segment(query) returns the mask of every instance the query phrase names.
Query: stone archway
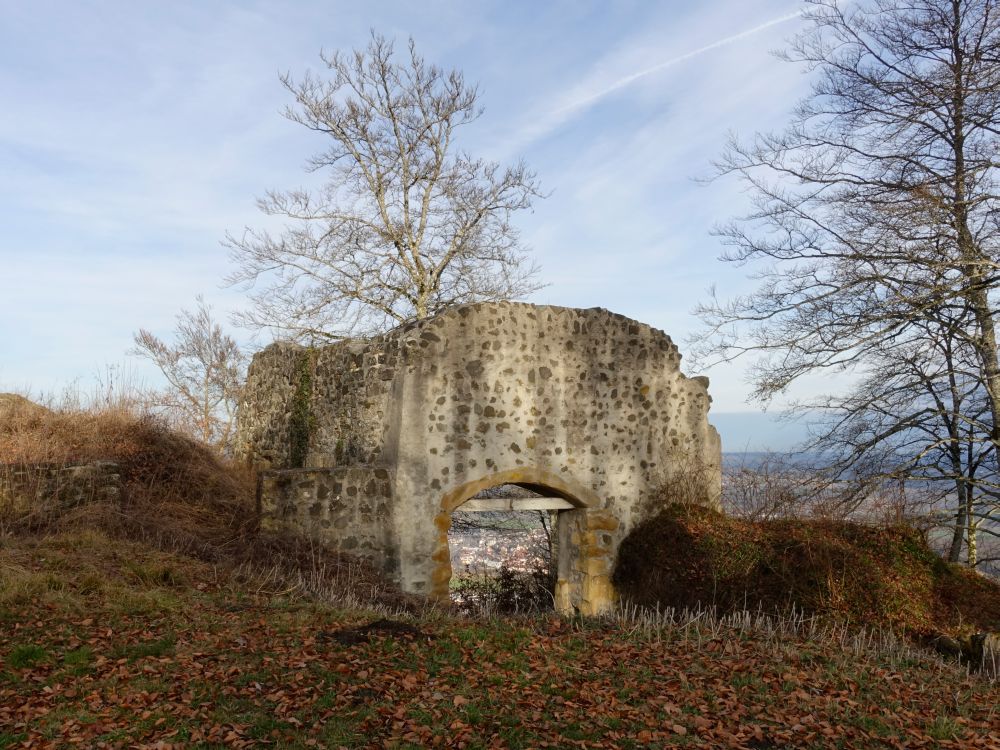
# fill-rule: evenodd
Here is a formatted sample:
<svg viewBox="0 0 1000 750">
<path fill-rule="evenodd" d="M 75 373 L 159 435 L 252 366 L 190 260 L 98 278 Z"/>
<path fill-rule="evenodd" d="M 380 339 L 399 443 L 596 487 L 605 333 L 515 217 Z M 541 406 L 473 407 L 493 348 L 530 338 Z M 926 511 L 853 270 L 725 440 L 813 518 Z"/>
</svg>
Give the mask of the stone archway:
<svg viewBox="0 0 1000 750">
<path fill-rule="evenodd" d="M 237 441 L 240 452 L 263 473 L 260 494 L 262 526 L 306 533 L 327 547 L 369 560 L 408 592 L 441 596 L 451 575 L 446 540 L 449 513 L 481 489 L 504 483 L 536 488 L 569 503 L 560 515 L 559 544 L 575 551 L 559 562 L 558 610 L 594 614 L 613 602 L 610 574 L 618 544 L 631 528 L 665 499 L 664 489 L 682 480 L 701 502 L 717 503 L 721 485 L 719 437 L 708 421 L 708 379 L 681 374 L 678 348 L 662 331 L 599 308 L 586 310 L 503 302 L 464 305 L 370 339 L 346 341 L 315 349 L 276 343 L 254 356 L 239 413 Z"/>
<path fill-rule="evenodd" d="M 607 512 L 601 510 L 600 498 L 590 489 L 539 467 L 522 467 L 517 469 L 493 473 L 453 488 L 442 497 L 439 512 L 433 521 L 437 532 L 437 544 L 432 556 L 434 563 L 430 595 L 436 599 L 447 602 L 452 574 L 451 557 L 448 538 L 452 514 L 483 490 L 502 485 L 517 485 L 550 497 L 544 498 L 547 502 L 530 501 L 533 508 L 559 511 L 555 601 L 556 610 L 565 613 L 598 614 L 606 610 L 614 601 L 610 578 L 614 550 L 613 535 L 620 523 Z"/>
</svg>

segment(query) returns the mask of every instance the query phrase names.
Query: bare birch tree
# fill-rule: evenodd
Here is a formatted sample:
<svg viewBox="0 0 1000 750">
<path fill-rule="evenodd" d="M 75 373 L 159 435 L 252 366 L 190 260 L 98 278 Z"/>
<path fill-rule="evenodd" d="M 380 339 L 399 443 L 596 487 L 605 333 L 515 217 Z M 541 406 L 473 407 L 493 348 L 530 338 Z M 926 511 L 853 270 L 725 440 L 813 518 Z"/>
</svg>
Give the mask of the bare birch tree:
<svg viewBox="0 0 1000 750">
<path fill-rule="evenodd" d="M 251 287 L 252 309 L 243 315 L 243 323 L 300 339 L 326 339 L 376 331 L 402 322 L 429 317 L 451 304 L 522 297 L 536 289 L 535 273 L 510 219 L 513 213 L 528 208 L 539 193 L 536 177 L 522 162 L 507 167 L 472 157 L 458 148 L 458 130 L 481 116 L 477 88 L 466 83 L 461 73 L 427 64 L 411 43 L 400 61 L 390 41 L 374 33 L 366 50 L 322 55 L 326 76 L 308 73 L 299 81 L 286 74 L 280 80 L 296 102 L 285 111 L 286 117 L 325 137 L 328 146 L 309 161 L 308 170 L 326 175 L 325 185 L 316 190 L 269 191 L 257 203 L 264 214 L 285 221 L 280 234 L 247 228 L 240 236 L 228 235 L 226 243 L 237 266 L 229 281 Z"/>
<path fill-rule="evenodd" d="M 243 385 L 247 358 L 236 342 L 226 334 L 212 316 L 210 308 L 199 295 L 195 311 L 183 310 L 178 314 L 173 343 L 165 342 L 146 329 L 141 329 L 134 336 L 135 347 L 130 353 L 149 359 L 161 371 L 169 386 L 155 396 L 153 404 L 175 425 L 195 435 L 221 452 L 227 452 L 230 447 L 239 396 Z"/>
<path fill-rule="evenodd" d="M 982 419 L 994 464 L 1000 440 L 1000 377 L 996 332 L 997 298 L 1000 285 L 1000 197 L 997 192 L 1000 121 L 1000 13 L 994 0 L 873 0 L 856 4 L 811 0 L 806 16 L 812 26 L 794 41 L 785 58 L 805 64 L 813 76 L 812 93 L 799 104 L 785 132 L 758 135 L 749 142 L 733 140 L 718 165 L 720 174 L 740 176 L 755 200 L 751 213 L 719 229 L 729 248 L 723 259 L 740 264 L 754 264 L 760 284 L 754 293 L 729 301 L 713 299 L 699 308 L 710 334 L 697 349 L 702 361 L 729 360 L 751 350 L 764 355 L 751 371 L 757 399 L 769 400 L 804 374 L 820 371 L 847 371 L 878 378 L 878 368 L 921 350 L 940 311 L 962 312 L 963 326 L 949 334 L 968 356 L 974 381 L 981 386 L 987 413 Z"/>
</svg>

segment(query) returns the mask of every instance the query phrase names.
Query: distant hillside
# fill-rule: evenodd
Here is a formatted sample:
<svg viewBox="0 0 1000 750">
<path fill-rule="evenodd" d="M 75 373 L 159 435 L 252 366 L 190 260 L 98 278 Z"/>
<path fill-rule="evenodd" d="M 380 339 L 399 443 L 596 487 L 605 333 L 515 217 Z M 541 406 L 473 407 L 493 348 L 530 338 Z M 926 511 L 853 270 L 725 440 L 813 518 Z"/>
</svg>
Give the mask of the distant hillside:
<svg viewBox="0 0 1000 750">
<path fill-rule="evenodd" d="M 778 458 L 783 462 L 795 466 L 804 466 L 815 465 L 820 459 L 819 454 L 809 453 L 799 453 L 795 454 L 766 451 L 753 451 L 733 452 L 723 451 L 722 456 L 723 470 L 733 470 L 743 468 L 754 470 L 760 468 L 765 462 Z"/>
</svg>

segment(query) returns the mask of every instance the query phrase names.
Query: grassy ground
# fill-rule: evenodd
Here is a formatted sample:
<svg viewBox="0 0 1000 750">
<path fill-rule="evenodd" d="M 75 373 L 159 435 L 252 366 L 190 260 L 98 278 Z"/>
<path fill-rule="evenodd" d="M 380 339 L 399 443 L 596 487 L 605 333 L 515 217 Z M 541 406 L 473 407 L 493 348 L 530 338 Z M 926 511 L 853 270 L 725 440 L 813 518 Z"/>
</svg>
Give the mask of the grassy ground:
<svg viewBox="0 0 1000 750">
<path fill-rule="evenodd" d="M 477 621 L 435 612 L 396 617 L 412 627 L 353 632 L 388 613 L 339 609 L 281 591 L 270 591 L 266 578 L 224 574 L 210 564 L 86 531 L 45 537 L 0 537 L 0 747 L 467 747 L 731 747 L 735 748 L 1000 747 L 1000 688 L 906 647 L 865 643 L 826 631 L 798 633 L 750 618 L 727 625 L 706 616 L 658 622 L 624 617 L 589 623 L 552 619 Z"/>
</svg>

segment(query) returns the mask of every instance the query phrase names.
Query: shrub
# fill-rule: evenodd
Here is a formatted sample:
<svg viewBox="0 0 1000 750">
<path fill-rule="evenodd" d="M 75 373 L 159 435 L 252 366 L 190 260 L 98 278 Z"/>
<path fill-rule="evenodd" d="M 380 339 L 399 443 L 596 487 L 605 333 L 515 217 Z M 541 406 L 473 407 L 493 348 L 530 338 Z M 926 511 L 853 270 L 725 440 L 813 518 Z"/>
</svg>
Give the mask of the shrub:
<svg viewBox="0 0 1000 750">
<path fill-rule="evenodd" d="M 944 562 L 930 550 L 919 531 L 905 526 L 874 526 L 841 521 L 790 519 L 757 522 L 731 518 L 709 509 L 674 505 L 637 526 L 621 544 L 613 582 L 625 598 L 641 606 L 684 607 L 713 606 L 724 612 L 745 608 L 781 611 L 794 607 L 805 612 L 857 624 L 894 627 L 917 635 L 965 625 L 1000 628 L 1000 587 L 974 574 Z"/>
<path fill-rule="evenodd" d="M 539 566 L 527 571 L 515 570 L 502 564 L 496 573 L 485 571 L 479 574 L 456 577 L 452 587 L 453 598 L 460 609 L 469 614 L 521 614 L 548 611 L 553 609 L 554 574 L 549 567 Z"/>
</svg>

